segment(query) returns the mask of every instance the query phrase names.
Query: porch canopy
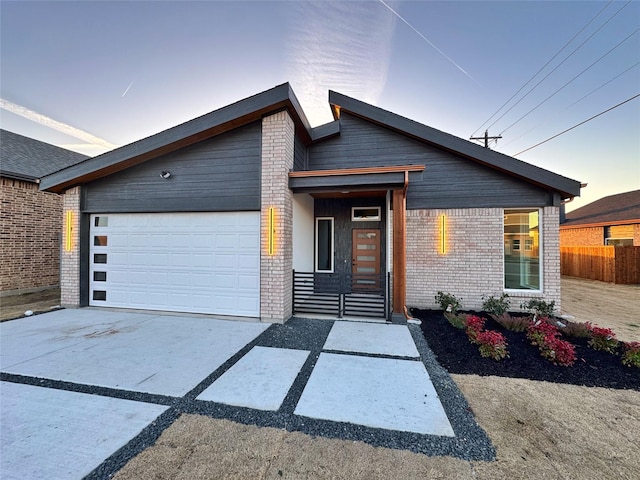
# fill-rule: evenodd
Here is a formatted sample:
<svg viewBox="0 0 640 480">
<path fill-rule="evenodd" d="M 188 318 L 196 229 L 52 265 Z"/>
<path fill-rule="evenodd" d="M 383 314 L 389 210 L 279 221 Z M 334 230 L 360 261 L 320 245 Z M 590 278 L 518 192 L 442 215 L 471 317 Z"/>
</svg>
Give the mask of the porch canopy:
<svg viewBox="0 0 640 480">
<path fill-rule="evenodd" d="M 425 165 L 401 165 L 399 166 L 371 167 L 327 170 L 293 171 L 289 173 L 289 188 L 296 193 L 312 193 L 345 192 L 406 189 L 410 181 L 421 179 Z"/>
<path fill-rule="evenodd" d="M 393 254 L 392 265 L 393 271 L 392 320 L 399 321 L 404 319 L 406 303 L 406 225 L 405 221 L 406 201 L 406 193 L 410 180 L 420 180 L 426 165 L 401 165 L 397 166 L 371 167 L 330 170 L 294 171 L 289 173 L 289 187 L 294 193 L 329 194 L 333 193 L 337 196 L 361 192 L 365 195 L 388 190 L 392 190 L 393 226 Z"/>
</svg>

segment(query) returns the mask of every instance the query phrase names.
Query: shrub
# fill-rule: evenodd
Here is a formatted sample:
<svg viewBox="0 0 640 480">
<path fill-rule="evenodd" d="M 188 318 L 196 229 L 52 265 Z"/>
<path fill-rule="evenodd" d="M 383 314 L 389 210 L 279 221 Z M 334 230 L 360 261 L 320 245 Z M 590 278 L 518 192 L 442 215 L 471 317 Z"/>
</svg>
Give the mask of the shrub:
<svg viewBox="0 0 640 480">
<path fill-rule="evenodd" d="M 615 333 L 611 329 L 594 326 L 590 326 L 590 330 L 591 338 L 588 343 L 589 346 L 596 350 L 604 351 L 610 353 L 615 354 L 618 347 L 618 341 L 615 337 Z"/>
<path fill-rule="evenodd" d="M 487 330 L 479 332 L 476 337 L 476 341 L 479 345 L 479 350 L 482 357 L 488 358 L 492 358 L 497 361 L 502 359 L 508 357 L 507 344 L 503 335 L 496 331 Z"/>
<path fill-rule="evenodd" d="M 447 312 L 445 310 L 444 314 L 445 318 L 449 321 L 450 324 L 456 328 L 460 329 L 464 329 L 466 326 L 466 320 L 467 314 L 459 314 Z"/>
<path fill-rule="evenodd" d="M 564 320 L 565 327 L 561 328 L 561 333 L 567 336 L 579 338 L 586 338 L 591 336 L 590 330 L 591 326 L 590 322 L 574 322 Z"/>
<path fill-rule="evenodd" d="M 527 311 L 536 315 L 537 316 L 547 317 L 551 317 L 555 309 L 555 301 L 548 302 L 538 299 L 532 299 L 527 302 L 523 302 L 520 306 Z"/>
<path fill-rule="evenodd" d="M 506 341 L 503 335 L 496 331 L 484 330 L 485 319 L 474 315 L 468 315 L 466 318 L 466 332 L 470 342 L 479 346 L 479 350 L 482 357 L 495 359 L 497 361 L 502 359 L 508 356 L 507 345 Z"/>
<path fill-rule="evenodd" d="M 568 366 L 573 365 L 576 359 L 575 346 L 569 342 L 560 339 L 556 337 L 546 338 L 544 347 L 541 351 L 542 356 L 553 362 L 555 364 L 563 366 Z"/>
<path fill-rule="evenodd" d="M 622 342 L 623 349 L 622 358 L 622 363 L 626 366 L 640 368 L 640 342 Z"/>
<path fill-rule="evenodd" d="M 439 304 L 442 310 L 451 313 L 456 313 L 462 306 L 462 298 L 457 298 L 455 295 L 442 292 L 443 291 L 438 291 L 435 296 L 435 300 L 437 304 Z"/>
<path fill-rule="evenodd" d="M 478 344 L 477 338 L 480 333 L 484 329 L 485 319 L 474 315 L 468 315 L 466 319 L 466 332 L 469 339 L 471 343 Z"/>
<path fill-rule="evenodd" d="M 497 316 L 505 314 L 508 310 L 510 305 L 510 301 L 508 299 L 508 294 L 504 293 L 498 298 L 491 296 L 487 297 L 483 296 L 482 309 L 488 313 Z"/>
<path fill-rule="evenodd" d="M 539 346 L 539 347 L 543 345 L 547 336 L 552 337 L 556 337 L 559 333 L 558 328 L 554 326 L 543 320 L 539 319 L 537 321 L 531 322 L 527 329 L 527 338 L 531 341 L 532 345 Z"/>
<path fill-rule="evenodd" d="M 494 320 L 507 330 L 517 332 L 524 332 L 532 321 L 532 317 L 513 317 L 508 313 L 504 313 L 500 315 L 491 315 Z"/>
<path fill-rule="evenodd" d="M 544 320 L 538 320 L 531 323 L 527 329 L 527 337 L 533 345 L 537 345 L 542 356 L 557 365 L 565 366 L 569 366 L 573 365 L 576 359 L 575 346 L 569 342 L 562 340 L 558 338 L 560 334 L 558 328 Z"/>
</svg>

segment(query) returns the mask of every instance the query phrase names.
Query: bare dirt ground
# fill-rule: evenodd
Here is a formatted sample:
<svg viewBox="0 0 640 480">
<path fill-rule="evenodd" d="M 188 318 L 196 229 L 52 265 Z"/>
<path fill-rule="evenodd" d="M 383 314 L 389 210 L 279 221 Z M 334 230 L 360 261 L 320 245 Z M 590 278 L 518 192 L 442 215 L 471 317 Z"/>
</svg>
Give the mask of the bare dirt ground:
<svg viewBox="0 0 640 480">
<path fill-rule="evenodd" d="M 35 312 L 45 312 L 58 307 L 60 303 L 60 288 L 54 288 L 38 292 L 19 295 L 14 295 L 0 298 L 0 321 L 22 317 L 27 310 Z"/>
<path fill-rule="evenodd" d="M 610 328 L 615 332 L 618 339 L 626 341 L 640 341 L 640 285 L 620 285 L 592 280 L 563 276 L 561 281 L 562 303 L 562 313 L 574 316 L 576 320 L 582 322 L 589 321 L 603 328 Z"/>
<path fill-rule="evenodd" d="M 196 415 L 184 415 L 162 434 L 157 443 L 130 461 L 114 478 L 118 480 L 141 479 L 354 479 L 509 479 L 532 478 L 561 479 L 634 479 L 640 469 L 640 456 L 636 453 L 640 440 L 640 392 L 628 390 L 612 390 L 498 377 L 481 377 L 470 375 L 453 375 L 454 379 L 466 397 L 479 423 L 486 431 L 497 449 L 497 460 L 492 462 L 471 462 L 449 457 L 434 457 L 377 447 L 358 442 L 313 437 L 297 432 L 243 425 Z"/>
</svg>

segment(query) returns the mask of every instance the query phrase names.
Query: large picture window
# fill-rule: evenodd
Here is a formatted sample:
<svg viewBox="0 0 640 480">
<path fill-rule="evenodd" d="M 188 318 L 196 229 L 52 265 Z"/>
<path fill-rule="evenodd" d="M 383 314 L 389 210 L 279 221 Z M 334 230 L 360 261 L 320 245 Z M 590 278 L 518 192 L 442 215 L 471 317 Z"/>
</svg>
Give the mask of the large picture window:
<svg viewBox="0 0 640 480">
<path fill-rule="evenodd" d="M 504 210 L 504 289 L 521 290 L 541 290 L 541 252 L 542 248 L 540 230 L 540 214 L 538 209 L 518 210 Z"/>
<path fill-rule="evenodd" d="M 334 273 L 334 221 L 333 217 L 317 217 L 316 221 L 315 264 L 316 272 Z"/>
</svg>

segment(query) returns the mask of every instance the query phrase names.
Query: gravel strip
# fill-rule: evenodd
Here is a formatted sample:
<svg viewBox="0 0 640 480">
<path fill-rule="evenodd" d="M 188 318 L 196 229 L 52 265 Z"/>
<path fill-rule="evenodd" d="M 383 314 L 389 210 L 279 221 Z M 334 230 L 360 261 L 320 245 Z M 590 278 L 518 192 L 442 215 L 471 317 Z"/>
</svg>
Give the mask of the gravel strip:
<svg viewBox="0 0 640 480">
<path fill-rule="evenodd" d="M 447 372 L 437 362 L 418 326 L 407 325 L 455 433 L 455 438 L 386 430 L 347 423 L 313 419 L 294 415 L 294 410 L 317 361 L 334 322 L 330 320 L 321 320 L 294 318 L 283 325 L 273 325 L 238 352 L 183 397 L 179 398 L 70 383 L 11 374 L 2 374 L 2 380 L 131 400 L 168 405 L 169 409 L 148 426 L 137 436 L 107 459 L 85 478 L 110 478 L 131 459 L 148 447 L 154 444 L 163 431 L 167 428 L 183 413 L 199 414 L 249 425 L 280 428 L 316 436 L 364 442 L 374 446 L 406 450 L 431 456 L 451 456 L 467 460 L 491 461 L 495 459 L 496 451 L 487 435 L 476 422 L 468 404 Z M 263 411 L 211 402 L 196 400 L 197 396 L 255 346 L 305 350 L 311 352 L 278 411 Z M 383 358 L 405 358 L 380 355 L 358 354 L 356 355 Z"/>
</svg>

